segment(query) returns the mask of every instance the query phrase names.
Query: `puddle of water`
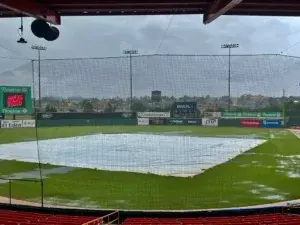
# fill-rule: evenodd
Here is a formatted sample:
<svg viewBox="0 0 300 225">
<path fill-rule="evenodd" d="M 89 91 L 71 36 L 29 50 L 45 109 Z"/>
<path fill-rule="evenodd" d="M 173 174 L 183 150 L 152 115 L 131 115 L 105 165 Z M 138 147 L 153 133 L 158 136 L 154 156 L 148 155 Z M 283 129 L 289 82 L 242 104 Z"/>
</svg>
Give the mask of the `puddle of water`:
<svg viewBox="0 0 300 225">
<path fill-rule="evenodd" d="M 280 192 L 280 191 L 272 187 L 267 186 L 262 184 L 258 184 L 251 181 L 246 181 L 242 182 L 239 182 L 235 184 L 249 185 L 249 192 L 252 194 L 257 196 L 262 199 L 271 200 L 275 200 L 282 201 L 286 199 L 287 193 Z"/>
<path fill-rule="evenodd" d="M 286 198 L 282 195 L 269 195 L 261 197 L 261 199 L 272 200 L 284 201 Z"/>
<path fill-rule="evenodd" d="M 290 178 L 300 178 L 300 174 L 298 171 L 298 173 L 290 171 L 287 173 L 287 176 Z"/>
<path fill-rule="evenodd" d="M 15 179 L 28 179 L 39 180 L 40 178 L 40 173 L 39 169 L 34 169 L 36 170 L 31 171 L 16 173 L 6 176 L 6 178 Z M 42 169 L 42 175 L 43 179 L 45 179 L 49 178 L 49 175 L 62 174 L 66 174 L 71 171 L 78 169 L 79 168 L 65 167 L 55 167 L 57 168 L 46 169 Z M 8 180 L 0 180 L 0 184 L 7 183 L 10 181 Z"/>
</svg>

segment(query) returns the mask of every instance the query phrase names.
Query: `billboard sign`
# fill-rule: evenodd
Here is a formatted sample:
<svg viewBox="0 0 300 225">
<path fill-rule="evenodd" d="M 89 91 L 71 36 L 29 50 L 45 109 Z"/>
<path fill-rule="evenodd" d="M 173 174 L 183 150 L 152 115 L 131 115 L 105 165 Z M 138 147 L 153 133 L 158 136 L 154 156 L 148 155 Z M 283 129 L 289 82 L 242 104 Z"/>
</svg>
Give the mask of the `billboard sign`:
<svg viewBox="0 0 300 225">
<path fill-rule="evenodd" d="M 138 118 L 137 121 L 138 119 L 137 123 L 138 121 L 138 125 L 149 125 L 149 118 Z"/>
<path fill-rule="evenodd" d="M 280 118 L 282 117 L 282 113 L 280 112 L 222 112 L 221 117 L 226 118 L 275 118 Z"/>
<path fill-rule="evenodd" d="M 282 122 L 284 121 L 278 120 L 262 120 L 260 125 L 261 125 L 262 128 L 280 128 L 282 126 Z"/>
<path fill-rule="evenodd" d="M 137 115 L 138 117 L 143 118 L 170 118 L 170 112 L 138 112 Z"/>
<path fill-rule="evenodd" d="M 36 121 L 34 120 L 23 120 L 22 123 L 22 127 L 25 128 L 32 128 L 36 127 Z"/>
<path fill-rule="evenodd" d="M 22 120 L 1 120 L 1 128 L 22 128 Z"/>
<path fill-rule="evenodd" d="M 9 114 L 31 114 L 32 112 L 31 87 L 19 86 L 0 86 L 0 113 Z"/>
<path fill-rule="evenodd" d="M 202 121 L 202 126 L 218 126 L 218 119 L 208 118 L 203 118 Z"/>
<path fill-rule="evenodd" d="M 240 126 L 243 127 L 252 127 L 259 128 L 260 126 L 260 120 L 256 119 L 241 119 L 240 122 Z"/>
<path fill-rule="evenodd" d="M 201 120 L 199 119 L 186 119 L 185 122 L 187 125 L 201 125 Z"/>
<path fill-rule="evenodd" d="M 174 105 L 174 109 L 177 110 L 195 110 L 197 107 L 197 102 L 175 102 Z"/>
<path fill-rule="evenodd" d="M 173 118 L 175 119 L 170 119 L 168 120 L 168 124 L 173 125 L 184 125 L 184 119 L 179 119 Z"/>
<path fill-rule="evenodd" d="M 157 90 L 153 91 L 152 90 L 151 96 L 151 100 L 155 102 L 157 102 L 161 101 L 161 96 L 162 92 Z"/>
</svg>

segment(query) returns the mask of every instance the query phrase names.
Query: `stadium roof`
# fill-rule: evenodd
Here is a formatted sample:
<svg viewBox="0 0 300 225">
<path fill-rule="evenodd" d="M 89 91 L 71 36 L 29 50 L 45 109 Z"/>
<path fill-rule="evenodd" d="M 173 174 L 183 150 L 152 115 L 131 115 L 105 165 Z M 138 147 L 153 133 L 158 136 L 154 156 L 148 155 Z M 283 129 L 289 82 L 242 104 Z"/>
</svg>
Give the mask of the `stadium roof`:
<svg viewBox="0 0 300 225">
<path fill-rule="evenodd" d="M 19 17 L 22 15 L 31 16 L 37 18 L 42 18 L 51 23 L 57 25 L 61 24 L 61 16 L 79 16 L 102 15 L 137 15 L 182 14 L 204 14 L 203 23 L 208 24 L 223 14 L 232 15 L 251 15 L 274 16 L 300 16 L 300 0 L 0 0 L 0 17 Z"/>
</svg>

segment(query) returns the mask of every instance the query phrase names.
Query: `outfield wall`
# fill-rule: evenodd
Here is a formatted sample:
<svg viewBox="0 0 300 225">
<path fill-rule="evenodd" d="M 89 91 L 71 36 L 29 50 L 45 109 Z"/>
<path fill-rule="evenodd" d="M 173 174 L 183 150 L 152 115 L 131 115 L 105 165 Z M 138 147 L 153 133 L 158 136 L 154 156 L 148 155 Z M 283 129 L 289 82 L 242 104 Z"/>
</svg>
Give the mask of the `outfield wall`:
<svg viewBox="0 0 300 225">
<path fill-rule="evenodd" d="M 137 125 L 142 126 L 160 125 L 179 126 L 183 125 L 188 126 L 196 126 L 219 127 L 237 127 L 260 128 L 283 128 L 287 127 L 284 122 L 283 120 L 275 120 L 273 119 L 269 120 L 247 119 L 219 119 L 211 118 L 193 119 L 171 118 L 161 118 L 157 119 L 149 118 L 100 118 L 98 119 L 58 119 L 29 120 L 1 120 L 0 124 L 1 124 L 0 128 L 19 128 L 42 127 L 54 127 L 77 126 L 122 126 L 129 125 L 133 126 Z M 300 126 L 296 124 L 293 124 L 288 127 Z"/>
<path fill-rule="evenodd" d="M 36 116 L 36 120 L 9 120 L 1 119 L 1 128 L 8 128 L 43 127 L 53 127 L 76 126 L 105 126 L 116 125 L 114 126 L 122 125 L 139 125 L 143 126 L 154 125 L 168 125 L 172 126 L 176 125 L 197 126 L 240 127 L 267 128 L 280 128 L 300 126 L 300 117 L 288 117 L 284 120 L 279 118 L 272 117 L 268 118 L 215 118 L 211 117 L 205 118 L 170 118 L 170 112 L 140 112 L 136 113 L 124 112 L 117 112 L 115 113 L 38 113 Z"/>
</svg>

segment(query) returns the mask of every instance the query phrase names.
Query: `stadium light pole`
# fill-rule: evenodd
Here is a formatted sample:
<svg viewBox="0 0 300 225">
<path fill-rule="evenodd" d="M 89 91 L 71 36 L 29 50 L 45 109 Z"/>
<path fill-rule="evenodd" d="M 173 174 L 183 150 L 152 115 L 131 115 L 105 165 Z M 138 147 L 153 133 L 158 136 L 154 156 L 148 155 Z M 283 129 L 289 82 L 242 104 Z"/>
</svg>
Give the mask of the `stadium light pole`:
<svg viewBox="0 0 300 225">
<path fill-rule="evenodd" d="M 222 43 L 221 48 L 227 48 L 229 51 L 229 55 L 228 55 L 229 57 L 228 62 L 229 60 L 228 71 L 228 110 L 230 110 L 231 106 L 231 49 L 234 48 L 238 48 L 239 46 L 239 44 L 223 44 Z"/>
<path fill-rule="evenodd" d="M 130 67 L 130 110 L 132 113 L 132 105 L 133 93 L 133 89 L 132 84 L 133 80 L 132 67 L 132 55 L 134 55 L 138 54 L 138 50 L 136 49 L 131 49 L 129 50 L 123 50 L 123 54 L 125 55 L 129 55 Z"/>
<path fill-rule="evenodd" d="M 33 45 L 30 47 L 34 50 L 37 50 L 38 52 L 38 83 L 39 87 L 38 85 L 39 99 L 39 110 L 41 110 L 41 68 L 40 64 L 41 60 L 41 56 L 40 52 L 43 51 L 47 50 L 47 48 L 43 46 L 39 45 Z"/>
</svg>

